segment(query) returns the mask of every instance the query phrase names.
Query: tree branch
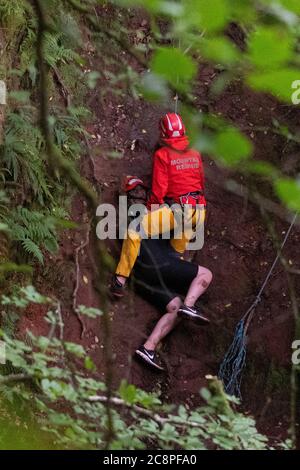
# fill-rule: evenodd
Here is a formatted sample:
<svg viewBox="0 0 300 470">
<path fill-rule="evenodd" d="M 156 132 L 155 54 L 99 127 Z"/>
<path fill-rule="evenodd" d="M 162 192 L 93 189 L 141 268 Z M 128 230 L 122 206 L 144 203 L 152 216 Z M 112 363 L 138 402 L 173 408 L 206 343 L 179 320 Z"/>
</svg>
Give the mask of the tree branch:
<svg viewBox="0 0 300 470">
<path fill-rule="evenodd" d="M 87 200 L 92 217 L 92 225 L 91 230 L 95 235 L 94 246 L 94 254 L 97 266 L 97 284 L 96 289 L 99 295 L 99 302 L 103 312 L 102 319 L 103 325 L 104 357 L 106 369 L 106 374 L 105 379 L 107 391 L 107 401 L 106 405 L 107 419 L 107 427 L 106 446 L 108 448 L 114 436 L 114 429 L 110 403 L 112 392 L 113 368 L 113 359 L 111 345 L 111 330 L 110 319 L 107 307 L 107 272 L 111 265 L 110 258 L 105 249 L 104 245 L 96 236 L 96 224 L 97 226 L 96 212 L 99 202 L 99 197 L 97 193 L 86 179 L 80 176 L 73 164 L 64 158 L 54 143 L 49 122 L 48 89 L 44 58 L 45 33 L 50 29 L 47 23 L 45 9 L 45 3 L 40 0 L 32 0 L 36 12 L 38 23 L 38 29 L 36 43 L 37 58 L 39 75 L 40 115 L 40 127 L 45 139 L 47 157 L 51 168 L 55 172 L 59 170 L 64 174 L 67 179 Z"/>
</svg>

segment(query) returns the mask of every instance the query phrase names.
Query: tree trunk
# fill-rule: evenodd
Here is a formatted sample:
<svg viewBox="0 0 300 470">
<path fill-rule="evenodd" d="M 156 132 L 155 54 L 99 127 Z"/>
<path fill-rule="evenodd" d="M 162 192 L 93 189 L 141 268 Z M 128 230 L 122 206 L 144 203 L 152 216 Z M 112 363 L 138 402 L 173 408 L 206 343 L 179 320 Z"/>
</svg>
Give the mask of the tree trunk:
<svg viewBox="0 0 300 470">
<path fill-rule="evenodd" d="M 4 143 L 4 136 L 5 114 L 6 102 L 7 96 L 6 83 L 4 80 L 0 80 L 0 158 L 1 156 L 2 146 Z M 4 264 L 8 262 L 9 258 L 9 241 L 7 233 L 1 229 L 0 234 L 0 264 Z M 0 27 L 0 58 L 4 64 L 5 63 L 4 59 L 5 43 L 5 38 L 2 30 Z M 5 274 L 0 272 L 0 287 L 5 279 Z M 0 190 L 4 189 L 5 191 L 5 187 L 1 182 Z M 3 166 L 0 162 L 0 168 Z"/>
<path fill-rule="evenodd" d="M 3 144 L 4 126 L 5 115 L 6 97 L 6 83 L 2 80 L 1 79 L 3 77 L 0 77 L 0 146 Z M 0 30 L 0 57 L 1 63 L 6 64 L 5 57 L 6 56 L 5 51 L 6 50 L 5 45 L 5 38 L 4 31 L 1 27 Z"/>
</svg>

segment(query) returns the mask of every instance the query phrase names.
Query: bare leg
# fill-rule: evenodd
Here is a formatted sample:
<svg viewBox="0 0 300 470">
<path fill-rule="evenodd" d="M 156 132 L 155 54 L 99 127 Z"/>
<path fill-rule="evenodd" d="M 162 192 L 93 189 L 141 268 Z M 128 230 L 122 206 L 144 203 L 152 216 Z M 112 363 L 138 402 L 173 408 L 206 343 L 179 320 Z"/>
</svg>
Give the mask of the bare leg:
<svg viewBox="0 0 300 470">
<path fill-rule="evenodd" d="M 177 312 L 180 307 L 182 303 L 181 299 L 179 297 L 175 297 L 167 306 L 167 313 L 161 317 L 151 334 L 147 340 L 144 344 L 144 347 L 149 350 L 155 350 L 159 342 L 180 322 L 180 320 L 177 315 Z"/>
<path fill-rule="evenodd" d="M 206 290 L 210 284 L 212 280 L 212 275 L 211 271 L 206 268 L 199 266 L 197 275 L 192 282 L 189 289 L 185 299 L 184 304 L 189 307 L 193 307 L 198 299 Z"/>
<path fill-rule="evenodd" d="M 124 286 L 126 282 L 127 278 L 125 276 L 117 275 L 117 277 L 116 275 L 117 279 L 121 284 L 122 285 Z"/>
</svg>

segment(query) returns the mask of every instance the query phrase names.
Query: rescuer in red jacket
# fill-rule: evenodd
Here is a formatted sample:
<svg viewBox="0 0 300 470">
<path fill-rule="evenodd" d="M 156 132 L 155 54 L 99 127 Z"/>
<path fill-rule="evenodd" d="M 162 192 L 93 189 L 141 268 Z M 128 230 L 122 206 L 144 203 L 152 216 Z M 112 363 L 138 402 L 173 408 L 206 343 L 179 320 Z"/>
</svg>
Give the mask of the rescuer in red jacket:
<svg viewBox="0 0 300 470">
<path fill-rule="evenodd" d="M 169 113 L 160 122 L 162 146 L 155 153 L 153 159 L 152 190 L 147 205 L 149 210 L 153 204 L 163 204 L 166 200 L 171 200 L 177 203 L 181 203 L 180 197 L 191 192 L 199 193 L 197 198 L 190 199 L 189 204 L 206 204 L 204 196 L 204 175 L 201 155 L 198 151 L 189 148 L 189 143 L 181 117 L 177 114 Z"/>
<path fill-rule="evenodd" d="M 178 229 L 180 219 L 182 220 L 182 209 L 187 209 L 185 213 L 191 222 L 189 229 L 183 231 L 180 226 L 180 236 L 172 237 L 171 244 L 175 251 L 182 254 L 190 240 L 194 235 L 193 229 L 200 224 L 204 223 L 206 201 L 204 195 L 204 175 L 201 154 L 196 150 L 189 148 L 189 142 L 185 132 L 185 127 L 180 116 L 175 113 L 168 113 L 160 120 L 161 147 L 154 153 L 153 162 L 152 189 L 147 204 L 148 212 L 142 219 L 139 225 L 145 235 L 149 237 Z M 112 285 L 111 290 L 115 297 L 123 297 L 126 280 L 130 275 L 138 255 L 142 236 L 138 231 L 129 228 L 123 243 L 121 256 Z M 177 216 L 180 210 L 180 217 Z"/>
</svg>

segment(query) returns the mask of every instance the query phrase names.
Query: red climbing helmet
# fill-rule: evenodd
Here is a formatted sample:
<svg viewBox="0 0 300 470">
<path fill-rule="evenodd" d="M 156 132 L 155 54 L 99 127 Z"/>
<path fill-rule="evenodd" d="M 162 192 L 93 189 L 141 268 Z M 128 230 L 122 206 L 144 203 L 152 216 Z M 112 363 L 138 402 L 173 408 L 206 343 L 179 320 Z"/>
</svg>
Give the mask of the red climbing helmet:
<svg viewBox="0 0 300 470">
<path fill-rule="evenodd" d="M 176 113 L 167 113 L 161 118 L 159 128 L 160 126 L 161 137 L 164 138 L 172 138 L 181 137 L 185 135 L 185 127 L 183 123 L 182 119 L 180 115 Z"/>
<path fill-rule="evenodd" d="M 143 181 L 143 180 L 135 176 L 128 175 L 123 179 L 122 188 L 125 192 L 128 192 L 132 190 L 138 186 L 139 185 L 145 188 L 146 188 L 146 186 Z"/>
</svg>

